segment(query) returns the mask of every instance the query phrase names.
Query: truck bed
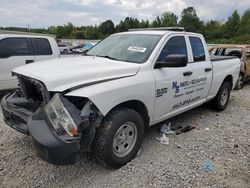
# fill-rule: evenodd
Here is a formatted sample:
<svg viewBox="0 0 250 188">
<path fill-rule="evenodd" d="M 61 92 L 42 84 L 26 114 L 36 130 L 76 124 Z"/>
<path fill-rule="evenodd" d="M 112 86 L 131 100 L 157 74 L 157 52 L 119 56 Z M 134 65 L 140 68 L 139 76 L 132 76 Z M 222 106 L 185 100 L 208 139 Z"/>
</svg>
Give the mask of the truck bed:
<svg viewBox="0 0 250 188">
<path fill-rule="evenodd" d="M 212 62 L 216 61 L 220 61 L 225 60 L 239 58 L 235 56 L 216 56 L 212 55 L 211 57 L 210 55 L 210 59 Z"/>
</svg>

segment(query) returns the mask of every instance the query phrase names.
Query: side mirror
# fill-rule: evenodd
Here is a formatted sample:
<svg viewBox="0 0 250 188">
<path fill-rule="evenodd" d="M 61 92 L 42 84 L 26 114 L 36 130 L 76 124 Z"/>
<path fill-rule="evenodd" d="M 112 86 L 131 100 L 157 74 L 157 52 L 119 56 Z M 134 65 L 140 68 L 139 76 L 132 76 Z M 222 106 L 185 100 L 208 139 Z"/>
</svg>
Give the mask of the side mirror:
<svg viewBox="0 0 250 188">
<path fill-rule="evenodd" d="M 171 54 L 166 57 L 165 62 L 156 62 L 155 67 L 155 69 L 166 67 L 183 67 L 187 66 L 188 60 L 186 55 L 178 54 Z"/>
</svg>

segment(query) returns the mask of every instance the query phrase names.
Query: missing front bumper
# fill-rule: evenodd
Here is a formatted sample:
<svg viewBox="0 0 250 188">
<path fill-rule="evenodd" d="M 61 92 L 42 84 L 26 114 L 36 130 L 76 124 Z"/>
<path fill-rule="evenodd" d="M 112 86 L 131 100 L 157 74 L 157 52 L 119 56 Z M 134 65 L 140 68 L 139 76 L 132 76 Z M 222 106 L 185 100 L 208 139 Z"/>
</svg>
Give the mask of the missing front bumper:
<svg viewBox="0 0 250 188">
<path fill-rule="evenodd" d="M 66 165 L 74 163 L 80 148 L 80 137 L 58 136 L 48 121 L 44 111 L 40 108 L 26 99 L 18 96 L 18 95 L 15 91 L 13 94 L 9 94 L 4 97 L 1 102 L 2 112 L 3 110 L 4 122 L 12 128 L 20 132 L 31 136 L 35 152 L 39 157 L 48 162 L 53 164 L 60 165 Z"/>
</svg>

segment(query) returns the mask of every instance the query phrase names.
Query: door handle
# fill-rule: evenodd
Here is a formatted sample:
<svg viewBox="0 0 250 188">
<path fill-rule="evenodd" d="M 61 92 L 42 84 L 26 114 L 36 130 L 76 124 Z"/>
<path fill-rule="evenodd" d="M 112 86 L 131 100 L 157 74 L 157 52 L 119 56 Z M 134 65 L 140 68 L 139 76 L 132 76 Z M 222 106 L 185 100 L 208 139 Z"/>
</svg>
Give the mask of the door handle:
<svg viewBox="0 0 250 188">
<path fill-rule="evenodd" d="M 26 64 L 33 63 L 35 61 L 33 60 L 26 60 L 25 62 Z"/>
<path fill-rule="evenodd" d="M 189 71 L 185 72 L 184 71 L 183 76 L 188 76 L 193 74 L 193 72 Z"/>
<path fill-rule="evenodd" d="M 205 68 L 205 72 L 208 72 L 212 70 L 212 68 Z"/>
</svg>

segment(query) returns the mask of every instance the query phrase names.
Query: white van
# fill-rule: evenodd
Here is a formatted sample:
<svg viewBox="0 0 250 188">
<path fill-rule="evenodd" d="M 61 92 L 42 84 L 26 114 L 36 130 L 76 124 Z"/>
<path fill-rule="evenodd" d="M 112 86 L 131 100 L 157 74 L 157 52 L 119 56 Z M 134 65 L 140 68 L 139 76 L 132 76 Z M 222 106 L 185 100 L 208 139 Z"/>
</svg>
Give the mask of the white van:
<svg viewBox="0 0 250 188">
<path fill-rule="evenodd" d="M 27 64 L 44 60 L 55 58 L 60 58 L 60 53 L 56 42 L 53 37 L 45 36 L 27 35 L 5 34 L 1 34 L 0 37 L 0 90 L 7 90 L 17 88 L 17 80 L 11 74 L 12 69 Z"/>
</svg>

